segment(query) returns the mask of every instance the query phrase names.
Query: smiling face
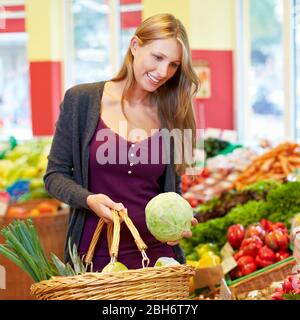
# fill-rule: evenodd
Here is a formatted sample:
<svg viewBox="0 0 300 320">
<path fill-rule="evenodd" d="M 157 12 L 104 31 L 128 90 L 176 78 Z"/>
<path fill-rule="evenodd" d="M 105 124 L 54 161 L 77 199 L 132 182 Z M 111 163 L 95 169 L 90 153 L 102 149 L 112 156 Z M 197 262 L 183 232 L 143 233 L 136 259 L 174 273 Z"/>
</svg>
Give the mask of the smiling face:
<svg viewBox="0 0 300 320">
<path fill-rule="evenodd" d="M 152 41 L 142 46 L 139 45 L 137 39 L 133 38 L 131 42 L 131 51 L 134 57 L 133 64 L 134 75 L 135 77 L 137 89 L 149 92 L 153 92 L 170 79 L 176 72 L 181 62 L 182 52 L 182 48 L 179 42 L 174 38 L 160 39 Z"/>
</svg>

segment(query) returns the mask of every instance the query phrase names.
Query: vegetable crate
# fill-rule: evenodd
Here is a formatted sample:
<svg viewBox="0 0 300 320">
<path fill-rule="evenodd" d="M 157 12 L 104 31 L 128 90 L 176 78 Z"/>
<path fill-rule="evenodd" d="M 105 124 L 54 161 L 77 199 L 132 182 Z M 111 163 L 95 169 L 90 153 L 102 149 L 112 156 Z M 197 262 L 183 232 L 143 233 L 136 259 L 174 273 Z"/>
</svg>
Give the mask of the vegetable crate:
<svg viewBox="0 0 300 320">
<path fill-rule="evenodd" d="M 272 282 L 282 281 L 289 275 L 292 273 L 292 269 L 296 263 L 295 259 L 291 256 L 283 260 L 264 268 L 252 273 L 248 275 L 232 281 L 228 276 L 227 280 L 227 284 L 231 290 L 233 299 L 240 299 L 241 295 L 254 290 L 260 290 L 270 286 Z"/>
<path fill-rule="evenodd" d="M 42 215 L 33 217 L 33 221 L 40 236 L 41 242 L 46 252 L 56 252 L 58 256 L 62 258 L 64 253 L 64 247 L 67 229 L 69 214 L 69 209 L 62 209 L 57 212 L 57 214 Z M 0 293 L 1 299 L 10 300 L 31 300 L 35 298 L 30 293 L 29 289 L 33 282 L 33 281 L 25 272 L 21 272 L 18 266 L 1 255 L 0 256 L 0 264 L 5 268 L 6 274 L 6 289 L 2 290 L 0 288 Z M 14 217 L 5 216 L 0 218 L 0 229 L 1 229 L 11 223 L 16 218 Z M 33 200 L 22 204 L 21 206 L 29 210 L 45 199 L 40 200 Z M 0 243 L 4 242 L 4 237 L 0 234 Z M 18 219 L 23 220 L 20 216 Z"/>
<path fill-rule="evenodd" d="M 31 286 L 31 293 L 41 300 L 170 300 L 168 299 L 180 300 L 187 299 L 189 295 L 189 278 L 194 275 L 194 267 L 185 265 L 178 265 L 158 267 L 148 267 L 149 260 L 146 254 L 147 247 L 141 238 L 137 230 L 133 224 L 126 211 L 118 211 L 112 210 L 113 218 L 113 227 L 107 228 L 111 260 L 111 264 L 117 260 L 120 237 L 120 217 L 122 218 L 131 232 L 134 238 L 138 248 L 142 255 L 142 260 L 143 268 L 139 269 L 108 273 L 90 272 L 72 276 L 56 276 L 52 277 L 48 280 L 41 281 L 36 283 Z M 89 265 L 92 263 L 95 247 L 98 241 L 101 230 L 104 224 L 102 218 L 98 224 L 91 242 L 85 261 Z"/>
</svg>

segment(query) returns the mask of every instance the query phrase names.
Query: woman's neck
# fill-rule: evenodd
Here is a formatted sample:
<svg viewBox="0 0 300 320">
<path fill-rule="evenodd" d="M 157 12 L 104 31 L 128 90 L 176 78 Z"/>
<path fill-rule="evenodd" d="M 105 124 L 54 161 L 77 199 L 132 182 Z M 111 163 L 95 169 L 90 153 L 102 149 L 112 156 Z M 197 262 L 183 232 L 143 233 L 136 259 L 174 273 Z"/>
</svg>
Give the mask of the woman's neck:
<svg viewBox="0 0 300 320">
<path fill-rule="evenodd" d="M 133 86 L 127 93 L 124 97 L 129 106 L 133 107 L 142 106 L 146 106 L 150 104 L 150 98 L 151 94 L 141 88 L 135 83 Z M 119 87 L 121 93 L 122 92 L 123 92 L 125 87 L 126 81 L 126 79 L 114 83 Z"/>
</svg>

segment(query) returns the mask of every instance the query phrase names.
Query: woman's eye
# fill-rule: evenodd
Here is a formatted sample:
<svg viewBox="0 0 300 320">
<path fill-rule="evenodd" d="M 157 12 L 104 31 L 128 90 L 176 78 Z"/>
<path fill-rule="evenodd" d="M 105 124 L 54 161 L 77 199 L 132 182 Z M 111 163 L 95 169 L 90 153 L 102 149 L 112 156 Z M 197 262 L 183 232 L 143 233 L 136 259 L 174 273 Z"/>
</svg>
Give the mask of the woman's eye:
<svg viewBox="0 0 300 320">
<path fill-rule="evenodd" d="M 156 59 L 154 60 L 161 61 L 162 59 L 162 57 L 157 55 L 154 55 L 152 56 Z"/>
<path fill-rule="evenodd" d="M 171 63 L 171 65 L 173 68 L 177 68 L 179 65 L 175 63 Z"/>
</svg>

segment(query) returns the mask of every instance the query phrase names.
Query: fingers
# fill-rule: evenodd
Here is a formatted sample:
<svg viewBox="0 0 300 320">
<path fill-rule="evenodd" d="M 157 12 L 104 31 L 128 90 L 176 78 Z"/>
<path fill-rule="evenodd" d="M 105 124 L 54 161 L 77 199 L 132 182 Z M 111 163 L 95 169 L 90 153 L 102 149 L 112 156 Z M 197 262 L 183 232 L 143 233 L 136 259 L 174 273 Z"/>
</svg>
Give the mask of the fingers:
<svg viewBox="0 0 300 320">
<path fill-rule="evenodd" d="M 181 240 L 176 240 L 178 241 L 171 241 L 167 242 L 168 245 L 173 246 L 178 245 L 180 241 Z"/>
<path fill-rule="evenodd" d="M 110 209 L 106 206 L 102 204 L 99 204 L 101 212 L 101 218 L 103 218 L 104 222 L 107 223 L 112 223 L 113 221 L 112 213 L 111 213 Z"/>
<path fill-rule="evenodd" d="M 196 218 L 192 218 L 191 222 L 192 224 L 192 226 L 194 226 L 198 224 L 198 220 Z"/>
<path fill-rule="evenodd" d="M 190 231 L 185 231 L 182 233 L 182 237 L 189 238 L 193 237 L 192 236 L 192 232 Z"/>
<path fill-rule="evenodd" d="M 102 204 L 103 204 L 108 207 L 115 210 L 119 211 L 125 209 L 124 205 L 121 203 L 117 203 L 112 200 L 107 196 L 103 194 L 101 196 L 102 200 Z"/>
<path fill-rule="evenodd" d="M 115 203 L 115 205 L 113 209 L 118 211 L 125 210 L 125 208 L 123 204 L 121 203 Z"/>
</svg>

